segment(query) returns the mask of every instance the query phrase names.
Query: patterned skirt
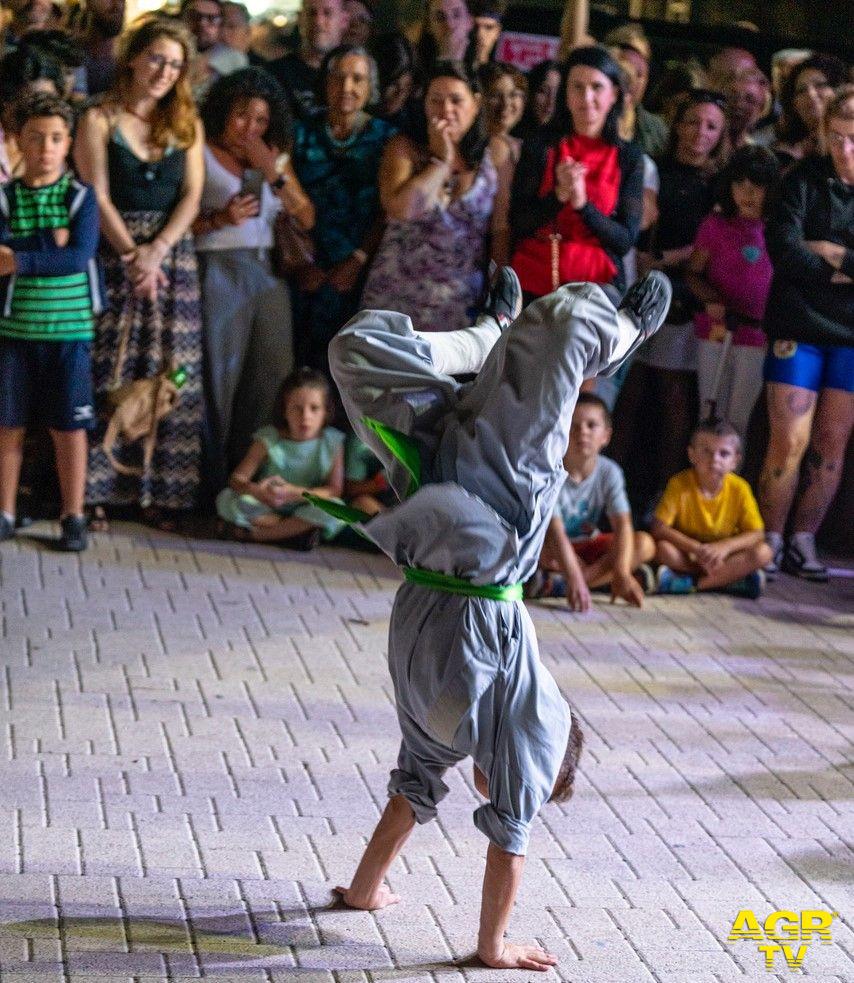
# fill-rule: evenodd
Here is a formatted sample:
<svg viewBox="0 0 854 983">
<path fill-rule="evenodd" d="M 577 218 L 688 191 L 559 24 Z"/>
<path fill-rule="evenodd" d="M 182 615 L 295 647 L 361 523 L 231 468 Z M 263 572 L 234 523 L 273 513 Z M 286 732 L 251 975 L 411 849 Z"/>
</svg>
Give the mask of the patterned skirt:
<svg viewBox="0 0 854 983">
<path fill-rule="evenodd" d="M 92 353 L 94 385 L 99 416 L 98 425 L 91 436 L 86 502 L 92 505 L 137 505 L 174 510 L 191 509 L 196 503 L 200 474 L 203 401 L 201 308 L 196 258 L 192 236 L 187 232 L 161 264 L 169 283 L 158 291 L 156 302 L 134 296 L 122 259 L 106 244 L 102 244 L 101 258 L 104 268 L 106 292 L 105 311 L 98 321 Z M 151 465 L 142 476 L 117 473 L 104 452 L 103 439 L 109 414 L 107 396 L 117 385 L 152 378 L 171 367 L 185 369 L 187 379 L 179 390 L 178 402 L 159 423 Z M 129 212 L 121 214 L 135 243 L 151 242 L 169 217 L 161 212 Z M 121 437 L 112 452 L 118 462 L 136 469 L 143 467 L 143 442 L 123 443 Z M 125 331 L 128 339 L 117 378 L 117 361 Z"/>
</svg>

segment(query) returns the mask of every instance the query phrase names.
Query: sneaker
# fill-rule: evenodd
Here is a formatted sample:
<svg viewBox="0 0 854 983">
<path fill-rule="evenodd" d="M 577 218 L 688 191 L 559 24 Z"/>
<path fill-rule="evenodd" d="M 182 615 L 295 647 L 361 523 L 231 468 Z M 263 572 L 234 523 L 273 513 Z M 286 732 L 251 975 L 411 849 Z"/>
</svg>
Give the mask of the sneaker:
<svg viewBox="0 0 854 983">
<path fill-rule="evenodd" d="M 499 269 L 489 290 L 482 313 L 495 320 L 502 332 L 521 314 L 522 304 L 522 288 L 517 275 L 511 267 L 505 266 Z"/>
<path fill-rule="evenodd" d="M 558 598 L 566 597 L 566 582 L 564 577 L 559 574 L 538 569 L 535 573 L 525 584 L 523 588 L 523 594 L 526 599 Z"/>
<path fill-rule="evenodd" d="M 88 545 L 87 525 L 85 516 L 68 515 L 61 519 L 61 534 L 55 545 L 58 549 L 65 552 L 80 552 L 86 549 Z"/>
<path fill-rule="evenodd" d="M 642 563 L 637 569 L 633 571 L 633 575 L 640 584 L 645 595 L 650 595 L 654 593 L 656 589 L 656 579 L 655 574 L 651 566 L 646 563 Z"/>
<path fill-rule="evenodd" d="M 656 576 L 657 594 L 674 594 L 683 595 L 695 592 L 696 588 L 692 577 L 687 574 L 678 574 L 665 565 L 660 565 Z"/>
<path fill-rule="evenodd" d="M 0 542 L 2 542 L 14 538 L 16 534 L 14 522 L 9 520 L 4 513 L 0 513 Z"/>
<path fill-rule="evenodd" d="M 763 570 L 758 570 L 728 585 L 724 588 L 723 592 L 730 595 L 746 598 L 753 600 L 758 599 L 764 589 L 766 578 Z"/>
<path fill-rule="evenodd" d="M 783 554 L 782 568 L 785 573 L 810 581 L 824 583 L 828 581 L 828 574 L 827 567 L 818 559 L 814 536 L 804 533 L 796 533 L 791 538 Z"/>
<path fill-rule="evenodd" d="M 766 543 L 772 551 L 772 559 L 764 568 L 764 572 L 768 581 L 774 579 L 779 572 L 782 564 L 783 550 L 783 537 L 778 533 L 766 533 Z"/>
<path fill-rule="evenodd" d="M 537 569 L 531 577 L 523 584 L 523 597 L 528 600 L 533 600 L 541 597 L 547 579 L 547 575 L 542 569 Z"/>
<path fill-rule="evenodd" d="M 616 362 L 608 367 L 601 375 L 608 377 L 617 373 L 622 365 L 633 356 L 637 349 L 647 340 L 656 333 L 664 321 L 672 300 L 672 286 L 668 277 L 660 271 L 654 270 L 631 286 L 624 296 L 619 306 L 618 310 L 627 315 L 637 328 L 638 336 L 625 354 Z"/>
</svg>

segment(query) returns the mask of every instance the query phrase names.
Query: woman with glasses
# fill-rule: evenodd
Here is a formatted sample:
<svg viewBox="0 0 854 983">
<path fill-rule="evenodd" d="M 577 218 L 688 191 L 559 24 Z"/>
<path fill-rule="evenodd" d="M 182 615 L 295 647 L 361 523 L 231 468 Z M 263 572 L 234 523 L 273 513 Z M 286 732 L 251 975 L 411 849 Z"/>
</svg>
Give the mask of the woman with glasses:
<svg viewBox="0 0 854 983">
<path fill-rule="evenodd" d="M 834 90 L 845 81 L 847 73 L 845 64 L 835 56 L 815 54 L 797 64 L 786 77 L 780 93 L 781 113 L 777 126 L 778 140 L 771 146 L 782 166 L 786 168 L 818 150 L 819 133 L 826 106 L 833 97 Z"/>
<path fill-rule="evenodd" d="M 854 85 L 841 87 L 826 108 L 820 135 L 820 153 L 803 159 L 784 179 L 781 193 L 766 227 L 767 244 L 774 270 L 764 324 L 772 346 L 765 363 L 770 438 L 759 485 L 759 503 L 775 560 L 768 572 L 774 573 L 780 564 L 787 573 L 815 581 L 827 581 L 827 568 L 816 554 L 815 537 L 836 494 L 842 474 L 846 450 L 854 422 Z M 783 535 L 788 528 L 789 538 L 784 550 Z"/>
<path fill-rule="evenodd" d="M 683 277 L 691 253 L 698 227 L 714 205 L 713 181 L 729 154 L 723 94 L 695 88 L 683 100 L 677 109 L 667 148 L 659 166 L 658 220 L 652 229 L 646 250 L 638 253 L 638 272 L 642 275 L 652 268 L 665 270 L 673 285 L 673 300 L 666 321 L 656 336 L 641 348 L 630 369 L 616 406 L 612 455 L 623 465 L 636 507 L 642 512 L 664 487 L 667 479 L 682 467 L 688 437 L 697 417 L 697 346 L 692 317 L 694 302 Z"/>
<path fill-rule="evenodd" d="M 120 40 L 116 82 L 101 104 L 86 111 L 79 125 L 73 153 L 80 177 L 94 187 L 101 213 L 102 257 L 106 280 L 106 310 L 98 326 L 92 354 L 96 394 L 105 409 L 109 394 L 123 385 L 180 369 L 184 379 L 176 405 L 158 424 L 150 466 L 142 467 L 142 440 L 124 445 L 120 439 L 108 457 L 102 445 L 104 426 L 96 431 L 90 459 L 87 501 L 101 510 L 113 506 L 141 506 L 147 519 L 165 527 L 173 527 L 179 514 L 194 507 L 200 472 L 202 410 L 202 338 L 198 274 L 190 227 L 197 214 L 204 177 L 202 129 L 192 99 L 187 75 L 192 43 L 184 28 L 176 21 L 151 16 L 134 23 Z"/>
</svg>

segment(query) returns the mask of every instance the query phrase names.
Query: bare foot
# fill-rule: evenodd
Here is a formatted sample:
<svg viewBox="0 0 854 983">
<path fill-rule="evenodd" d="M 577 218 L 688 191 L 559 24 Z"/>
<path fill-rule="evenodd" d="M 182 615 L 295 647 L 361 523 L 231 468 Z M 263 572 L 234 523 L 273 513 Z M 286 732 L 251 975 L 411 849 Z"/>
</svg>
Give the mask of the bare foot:
<svg viewBox="0 0 854 983">
<path fill-rule="evenodd" d="M 489 967 L 499 969 L 525 969 L 533 971 L 544 972 L 557 963 L 558 958 L 537 946 L 517 944 L 509 942 L 505 942 L 501 951 L 488 957 L 478 950 L 478 956 Z"/>
<path fill-rule="evenodd" d="M 358 898 L 351 889 L 339 886 L 335 887 L 334 891 L 348 907 L 359 910 L 374 911 L 399 903 L 401 899 L 399 895 L 393 894 L 386 886 L 382 885 L 375 891 L 373 895 L 366 898 Z"/>
</svg>

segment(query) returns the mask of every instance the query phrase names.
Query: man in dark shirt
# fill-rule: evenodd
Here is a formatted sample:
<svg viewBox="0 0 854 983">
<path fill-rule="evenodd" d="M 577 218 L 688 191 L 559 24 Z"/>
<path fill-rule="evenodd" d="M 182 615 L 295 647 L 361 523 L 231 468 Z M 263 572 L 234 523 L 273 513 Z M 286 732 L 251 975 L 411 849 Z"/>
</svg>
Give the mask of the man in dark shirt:
<svg viewBox="0 0 854 983">
<path fill-rule="evenodd" d="M 320 65 L 325 54 L 340 44 L 347 25 L 347 19 L 342 0 L 305 0 L 299 16 L 300 47 L 297 51 L 271 62 L 266 66 L 287 92 L 295 114 L 305 121 L 317 118 L 322 111 L 315 90 Z"/>
</svg>

